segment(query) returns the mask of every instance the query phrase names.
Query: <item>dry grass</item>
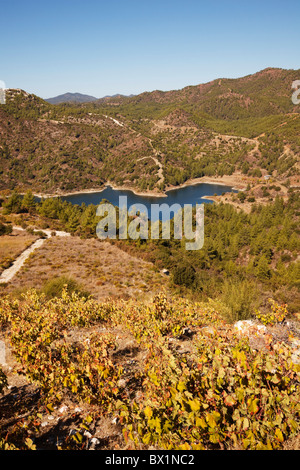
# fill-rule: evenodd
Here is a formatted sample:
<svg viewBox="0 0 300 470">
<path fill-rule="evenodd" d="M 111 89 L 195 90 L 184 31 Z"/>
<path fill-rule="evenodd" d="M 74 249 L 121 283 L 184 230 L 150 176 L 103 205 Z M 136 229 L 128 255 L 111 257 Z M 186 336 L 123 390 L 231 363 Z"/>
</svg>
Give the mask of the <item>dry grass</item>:
<svg viewBox="0 0 300 470">
<path fill-rule="evenodd" d="M 15 259 L 27 248 L 38 238 L 25 232 L 22 232 L 15 229 L 12 234 L 8 235 L 4 235 L 0 237 L 0 275 L 4 269 L 8 268 Z"/>
<path fill-rule="evenodd" d="M 78 237 L 70 237 L 66 238 L 54 237 L 45 241 L 44 245 L 31 254 L 21 269 L 14 278 L 4 289 L 8 292 L 24 290 L 33 287 L 39 289 L 43 287 L 46 281 L 57 277 L 64 276 L 72 278 L 97 299 L 102 300 L 109 297 L 126 299 L 131 298 L 144 299 L 152 297 L 154 293 L 159 292 L 166 283 L 166 278 L 156 271 L 152 264 L 136 258 L 128 254 L 106 242 L 95 239 L 82 240 Z"/>
</svg>

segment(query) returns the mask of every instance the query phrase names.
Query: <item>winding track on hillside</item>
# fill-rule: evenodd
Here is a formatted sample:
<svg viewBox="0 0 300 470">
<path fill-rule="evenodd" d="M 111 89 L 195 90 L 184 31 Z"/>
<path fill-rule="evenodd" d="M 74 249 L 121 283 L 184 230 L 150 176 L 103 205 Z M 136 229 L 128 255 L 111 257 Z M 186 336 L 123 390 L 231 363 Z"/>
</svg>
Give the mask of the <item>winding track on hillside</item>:
<svg viewBox="0 0 300 470">
<path fill-rule="evenodd" d="M 163 166 L 162 165 L 157 158 L 156 158 L 152 156 L 145 156 L 147 157 L 143 157 L 136 160 L 139 161 L 149 158 L 153 159 L 155 163 L 159 168 L 157 175 L 158 175 L 159 179 L 159 181 L 157 183 L 158 185 L 164 182 L 163 170 Z M 153 150 L 156 152 L 154 148 Z"/>
<path fill-rule="evenodd" d="M 152 158 L 157 166 L 159 167 L 157 174 L 159 180 L 157 183 L 158 185 L 164 182 L 163 167 L 162 163 L 158 160 L 159 153 L 158 152 L 154 147 L 152 141 L 149 137 L 143 136 L 143 137 L 147 139 L 155 155 L 155 157 L 151 156 L 147 156 L 137 159 L 137 161 L 139 161 L 148 158 Z M 111 120 L 116 124 L 121 127 L 126 127 L 132 132 L 138 135 L 143 135 L 134 129 L 131 127 L 127 126 L 123 123 L 109 116 L 105 115 L 104 115 L 106 119 L 107 118 Z"/>
</svg>

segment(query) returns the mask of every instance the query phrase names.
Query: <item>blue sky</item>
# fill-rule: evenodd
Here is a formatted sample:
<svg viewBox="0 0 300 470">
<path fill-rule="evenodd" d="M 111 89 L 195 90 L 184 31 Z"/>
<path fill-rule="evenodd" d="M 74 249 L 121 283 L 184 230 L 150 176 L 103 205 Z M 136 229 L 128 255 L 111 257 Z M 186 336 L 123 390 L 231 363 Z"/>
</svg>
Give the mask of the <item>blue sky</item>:
<svg viewBox="0 0 300 470">
<path fill-rule="evenodd" d="M 256 72 L 270 66 L 294 69 L 300 69 L 300 0 L 251 0 L 226 0 L 220 1 L 182 0 L 59 0 L 8 0 L 1 2 L 0 15 L 0 79 L 10 88 L 20 88 L 45 98 L 68 92 L 80 92 L 100 97 L 117 93 L 136 94 L 144 91 L 177 89 L 206 82 L 221 77 L 236 78 Z"/>
</svg>

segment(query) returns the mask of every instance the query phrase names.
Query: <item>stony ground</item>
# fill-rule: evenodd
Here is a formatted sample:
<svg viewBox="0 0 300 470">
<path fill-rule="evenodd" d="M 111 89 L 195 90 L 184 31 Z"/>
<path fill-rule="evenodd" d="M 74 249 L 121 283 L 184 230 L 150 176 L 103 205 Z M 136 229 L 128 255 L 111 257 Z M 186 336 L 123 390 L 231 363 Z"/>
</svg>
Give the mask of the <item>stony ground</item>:
<svg viewBox="0 0 300 470">
<path fill-rule="evenodd" d="M 167 277 L 163 275 L 151 264 L 130 255 L 107 242 L 96 239 L 83 240 L 78 237 L 65 237 L 55 236 L 44 241 L 43 245 L 32 252 L 22 267 L 7 286 L 2 288 L 4 293 L 22 291 L 32 288 L 41 289 L 48 280 L 62 276 L 66 276 L 75 280 L 88 292 L 98 300 L 102 300 L 106 298 L 148 298 L 161 289 L 167 282 Z"/>
<path fill-rule="evenodd" d="M 0 399 L 0 424 L 1 434 L 12 431 L 16 424 L 27 418 L 35 412 L 39 411 L 41 417 L 39 432 L 35 434 L 35 443 L 38 450 L 57 450 L 59 446 L 65 447 L 71 440 L 71 436 L 81 429 L 80 425 L 85 417 L 97 413 L 97 407 L 81 402 L 74 401 L 74 397 L 65 396 L 61 404 L 50 413 L 45 406 L 40 407 L 40 400 L 41 396 L 39 387 L 35 384 L 29 382 L 25 376 L 19 374 L 20 366 L 13 356 L 9 343 L 2 334 L 0 344 L 5 343 L 5 363 L 1 365 L 3 370 L 7 375 L 8 385 Z M 120 365 L 126 370 L 126 379 L 119 383 L 119 387 L 127 388 L 128 393 L 135 393 L 135 375 L 142 366 L 146 352 L 140 348 L 132 335 L 129 332 L 116 328 L 110 331 L 117 337 L 118 347 L 113 354 L 113 362 Z M 103 416 L 99 412 L 90 429 L 85 431 L 85 449 L 95 448 L 99 450 L 118 449 L 125 449 L 126 447 L 121 428 L 117 420 L 112 414 Z M 86 330 L 75 329 L 69 331 L 70 340 L 77 341 L 82 340 L 84 334 L 88 334 Z"/>
</svg>

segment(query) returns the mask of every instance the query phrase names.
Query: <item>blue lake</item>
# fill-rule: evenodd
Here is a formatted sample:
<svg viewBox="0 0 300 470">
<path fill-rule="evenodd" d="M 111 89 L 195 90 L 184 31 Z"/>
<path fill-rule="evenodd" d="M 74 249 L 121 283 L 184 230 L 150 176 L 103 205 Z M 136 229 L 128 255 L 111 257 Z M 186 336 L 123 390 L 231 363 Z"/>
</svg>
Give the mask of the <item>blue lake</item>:
<svg viewBox="0 0 300 470">
<path fill-rule="evenodd" d="M 170 206 L 174 204 L 179 204 L 182 208 L 187 204 L 194 206 L 197 204 L 207 203 L 211 203 L 214 201 L 207 199 L 203 199 L 204 196 L 208 197 L 216 194 L 220 195 L 224 192 L 239 192 L 236 190 L 232 189 L 232 187 L 218 184 L 198 183 L 200 184 L 190 185 L 183 187 L 166 191 L 166 196 L 137 195 L 132 190 L 114 189 L 110 186 L 106 186 L 102 191 L 91 193 L 83 193 L 70 195 L 61 197 L 61 199 L 80 205 L 83 203 L 87 205 L 91 204 L 98 205 L 104 199 L 106 200 L 115 206 L 124 207 L 125 204 L 119 206 L 119 196 L 126 196 L 127 207 L 134 206 L 138 204 L 143 204 L 147 209 L 150 218 L 151 210 L 151 205 L 156 204 L 167 204 Z"/>
</svg>

